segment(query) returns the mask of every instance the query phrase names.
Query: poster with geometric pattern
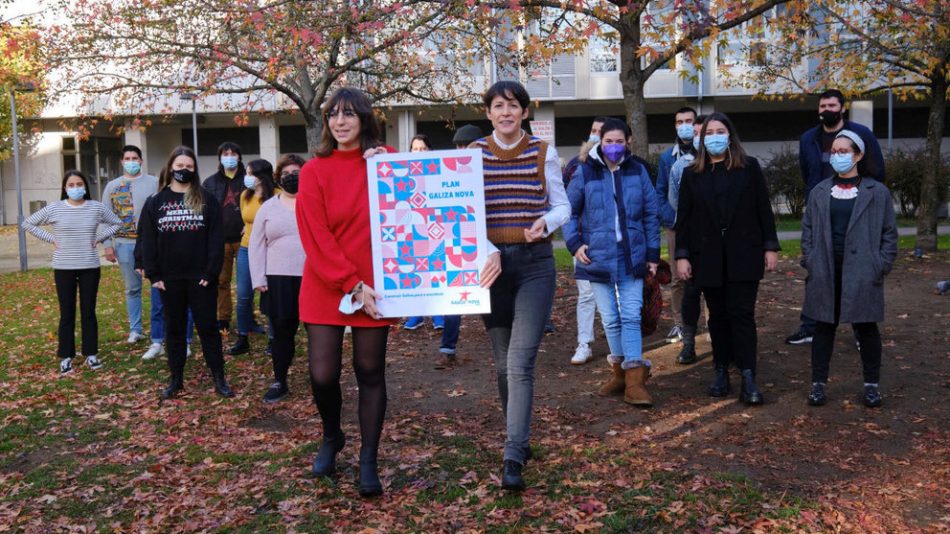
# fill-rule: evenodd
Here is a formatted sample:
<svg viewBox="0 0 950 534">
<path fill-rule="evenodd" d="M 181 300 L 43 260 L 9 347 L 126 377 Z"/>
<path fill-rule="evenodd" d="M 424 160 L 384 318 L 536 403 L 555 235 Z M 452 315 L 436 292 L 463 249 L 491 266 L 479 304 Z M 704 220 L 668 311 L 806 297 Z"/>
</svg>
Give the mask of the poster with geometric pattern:
<svg viewBox="0 0 950 534">
<path fill-rule="evenodd" d="M 472 149 L 378 155 L 367 161 L 375 288 L 383 296 L 378 308 L 384 317 L 395 317 L 490 313 L 489 290 L 479 287 L 479 274 L 486 260 L 487 238 L 481 152 Z"/>
</svg>

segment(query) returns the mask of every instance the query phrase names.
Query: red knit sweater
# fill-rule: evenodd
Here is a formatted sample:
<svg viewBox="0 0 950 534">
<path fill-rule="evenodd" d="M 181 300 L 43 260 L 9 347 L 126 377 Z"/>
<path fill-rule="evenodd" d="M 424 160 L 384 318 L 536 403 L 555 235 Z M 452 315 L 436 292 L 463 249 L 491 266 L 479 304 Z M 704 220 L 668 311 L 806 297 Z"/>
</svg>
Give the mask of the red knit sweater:
<svg viewBox="0 0 950 534">
<path fill-rule="evenodd" d="M 375 327 L 393 324 L 393 319 L 374 320 L 361 311 L 348 316 L 339 312 L 338 307 L 343 296 L 361 280 L 375 288 L 373 273 L 368 190 L 366 164 L 360 149 L 346 151 L 336 150 L 328 157 L 318 157 L 307 162 L 301 170 L 296 213 L 301 240 L 307 256 L 304 269 L 299 302 L 300 320 L 306 323 L 330 325 L 347 325 L 361 327 Z M 396 152 L 390 147 L 385 147 L 389 152 Z"/>
</svg>

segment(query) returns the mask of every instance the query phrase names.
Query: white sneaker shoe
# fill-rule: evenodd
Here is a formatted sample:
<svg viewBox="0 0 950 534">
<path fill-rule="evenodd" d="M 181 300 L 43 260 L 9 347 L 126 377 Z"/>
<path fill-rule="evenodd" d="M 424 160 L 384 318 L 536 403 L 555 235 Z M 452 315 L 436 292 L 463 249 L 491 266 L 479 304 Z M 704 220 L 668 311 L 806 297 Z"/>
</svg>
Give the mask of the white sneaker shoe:
<svg viewBox="0 0 950 534">
<path fill-rule="evenodd" d="M 152 360 L 158 356 L 163 355 L 165 351 L 162 343 L 152 343 L 142 357 L 143 360 Z"/>
<path fill-rule="evenodd" d="M 127 344 L 133 344 L 145 339 L 145 335 L 139 332 L 131 332 L 127 340 Z"/>
<path fill-rule="evenodd" d="M 73 373 L 72 358 L 65 358 L 61 360 L 60 367 L 60 371 L 62 375 Z"/>
<path fill-rule="evenodd" d="M 186 345 L 186 358 L 188 358 L 192 357 L 192 350 L 190 345 Z"/>
<path fill-rule="evenodd" d="M 571 364 L 576 365 L 581 365 L 587 363 L 592 357 L 592 352 L 588 344 L 579 344 L 577 348 L 575 353 L 571 359 Z"/>
<path fill-rule="evenodd" d="M 86 357 L 85 362 L 88 367 L 93 370 L 97 370 L 101 368 L 102 364 L 96 355 L 90 355 Z"/>
</svg>

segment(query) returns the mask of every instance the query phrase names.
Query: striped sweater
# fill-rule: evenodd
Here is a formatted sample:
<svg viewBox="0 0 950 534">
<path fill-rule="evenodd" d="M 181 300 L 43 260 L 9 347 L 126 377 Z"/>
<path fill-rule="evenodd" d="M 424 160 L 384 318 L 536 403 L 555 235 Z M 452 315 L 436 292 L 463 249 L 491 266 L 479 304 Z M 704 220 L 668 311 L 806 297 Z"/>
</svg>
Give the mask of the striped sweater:
<svg viewBox="0 0 950 534">
<path fill-rule="evenodd" d="M 548 144 L 537 137 L 525 135 L 517 145 L 510 149 L 503 149 L 496 144 L 492 136 L 477 140 L 471 146 L 482 150 L 485 194 L 486 200 L 486 220 L 488 239 L 495 244 L 525 243 L 524 230 L 548 212 L 549 206 L 544 169 Z"/>
<path fill-rule="evenodd" d="M 121 227 L 122 221 L 111 211 L 98 201 L 88 200 L 77 206 L 73 206 L 64 199 L 48 205 L 28 218 L 23 223 L 24 229 L 43 241 L 58 244 L 53 254 L 52 265 L 53 269 L 72 270 L 98 268 L 100 264 L 96 247 L 100 243 L 112 237 Z M 39 227 L 48 224 L 53 225 L 53 233 Z M 99 230 L 100 223 L 106 226 Z"/>
</svg>

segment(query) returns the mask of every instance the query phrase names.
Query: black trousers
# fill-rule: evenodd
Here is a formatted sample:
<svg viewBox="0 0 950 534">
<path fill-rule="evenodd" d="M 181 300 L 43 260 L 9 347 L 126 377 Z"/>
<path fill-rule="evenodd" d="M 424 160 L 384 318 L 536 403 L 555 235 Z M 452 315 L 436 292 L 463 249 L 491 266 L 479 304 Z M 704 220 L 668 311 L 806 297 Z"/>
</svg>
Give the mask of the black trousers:
<svg viewBox="0 0 950 534">
<path fill-rule="evenodd" d="M 700 315 L 700 298 L 702 293 L 702 289 L 696 285 L 693 279 L 689 279 L 684 282 L 681 313 L 682 317 L 683 325 L 696 328 Z"/>
<path fill-rule="evenodd" d="M 271 317 L 271 324 L 273 328 L 274 336 L 272 344 L 272 362 L 275 380 L 279 382 L 286 383 L 289 369 L 292 363 L 295 349 L 295 337 L 300 321 L 296 318 L 277 318 Z"/>
<path fill-rule="evenodd" d="M 224 362 L 221 336 L 216 324 L 217 288 L 213 280 L 206 286 L 199 285 L 198 280 L 166 280 L 165 290 L 161 292 L 166 332 L 166 346 L 169 367 L 172 373 L 181 372 L 184 368 L 186 357 L 186 337 L 188 310 L 191 309 L 194 321 L 200 340 L 206 364 L 212 371 L 223 369 Z"/>
<path fill-rule="evenodd" d="M 709 317 L 708 324 L 716 366 L 728 366 L 732 360 L 739 369 L 750 369 L 755 371 L 757 359 L 757 337 L 755 317 L 755 307 L 759 282 L 730 282 L 726 281 L 722 287 L 703 287 L 701 292 L 705 295 Z"/>
<path fill-rule="evenodd" d="M 815 331 L 813 336 L 811 360 L 812 364 L 812 381 L 826 383 L 828 379 L 831 358 L 833 350 L 836 330 L 840 319 L 842 275 L 842 258 L 836 257 L 835 262 L 835 298 L 834 323 L 816 322 Z M 855 335 L 860 344 L 860 351 L 863 367 L 863 374 L 865 383 L 879 383 L 882 352 L 882 343 L 877 323 L 852 323 Z"/>
<path fill-rule="evenodd" d="M 70 270 L 58 269 L 54 270 L 54 280 L 59 303 L 60 319 L 58 330 L 58 349 L 57 354 L 60 359 L 75 357 L 75 346 L 76 295 L 78 288 L 81 318 L 82 356 L 98 355 L 98 325 L 95 311 L 98 290 L 101 274 L 100 267 L 95 268 Z"/>
</svg>

